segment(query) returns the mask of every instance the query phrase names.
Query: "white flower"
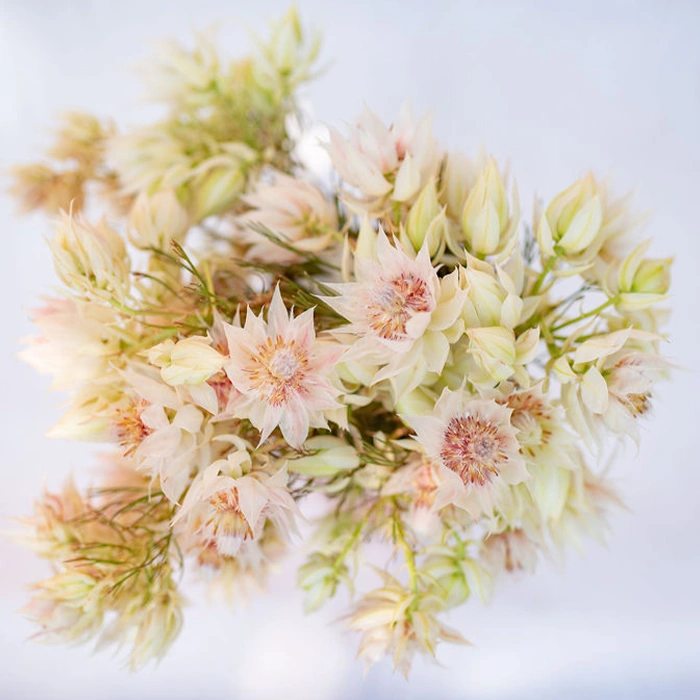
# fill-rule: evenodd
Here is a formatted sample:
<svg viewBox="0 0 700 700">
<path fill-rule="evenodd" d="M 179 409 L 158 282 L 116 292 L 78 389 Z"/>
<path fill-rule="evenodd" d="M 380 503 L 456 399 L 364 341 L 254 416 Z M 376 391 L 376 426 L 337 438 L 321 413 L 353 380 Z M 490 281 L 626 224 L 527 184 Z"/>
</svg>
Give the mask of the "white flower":
<svg viewBox="0 0 700 700">
<path fill-rule="evenodd" d="M 534 574 L 538 557 L 538 543 L 533 540 L 521 529 L 511 529 L 498 534 L 491 534 L 486 537 L 482 554 L 482 559 L 493 576 L 503 572 L 527 571 Z"/>
<path fill-rule="evenodd" d="M 443 607 L 443 603 L 435 596 L 420 597 L 405 588 L 395 579 L 387 574 L 382 574 L 386 585 L 363 596 L 348 617 L 348 627 L 362 633 L 358 655 L 368 668 L 386 655 L 392 655 L 395 669 L 407 676 L 416 652 L 434 658 L 437 644 L 441 641 L 462 644 L 468 643 L 459 633 L 443 624 L 435 616 Z"/>
<path fill-rule="evenodd" d="M 395 471 L 382 489 L 382 495 L 407 495 L 410 499 L 410 505 L 405 517 L 406 522 L 419 537 L 427 536 L 435 533 L 439 526 L 440 520 L 435 507 L 436 500 L 442 481 L 439 470 L 436 463 L 417 454 L 405 465 Z"/>
<path fill-rule="evenodd" d="M 366 108 L 346 141 L 335 129 L 330 129 L 330 142 L 328 149 L 334 166 L 343 180 L 360 191 L 363 197 L 355 198 L 350 196 L 346 198 L 351 207 L 370 213 L 379 212 L 390 198 L 398 202 L 411 201 L 437 172 L 441 158 L 441 154 L 432 136 L 430 119 L 424 118 L 415 126 L 409 105 L 404 105 L 396 122 L 388 128 L 371 112 Z"/>
<path fill-rule="evenodd" d="M 418 441 L 428 457 L 435 459 L 440 464 L 443 483 L 437 496 L 437 505 L 442 506 L 452 503 L 464 509 L 476 518 L 483 513 L 489 514 L 499 497 L 499 490 L 524 481 L 528 476 L 516 437 L 517 431 L 510 421 L 512 409 L 499 405 L 495 400 L 473 398 L 464 392 L 445 389 L 436 404 L 432 415 L 403 416 L 403 420 L 416 431 Z"/>
<path fill-rule="evenodd" d="M 577 463 L 572 452 L 575 436 L 565 428 L 565 413 L 563 407 L 553 405 L 542 389 L 543 385 L 539 384 L 527 390 L 513 391 L 510 386 L 503 387 L 508 393 L 500 401 L 512 409 L 511 424 L 518 429 L 518 441 L 521 447 L 521 454 L 526 462 L 531 478 L 524 482 L 536 505 L 545 519 L 556 519 L 560 516 L 566 500 L 572 477 L 572 470 L 577 469 Z"/>
<path fill-rule="evenodd" d="M 386 379 L 395 379 L 396 392 L 400 395 L 418 386 L 428 372 L 440 372 L 447 359 L 450 343 L 460 336 L 464 326 L 458 321 L 466 294 L 459 288 L 457 271 L 440 280 L 431 262 L 426 244 L 414 259 L 401 248 L 391 245 L 381 229 L 376 235 L 365 222 L 361 232 L 355 257 L 354 282 L 327 285 L 339 294 L 323 300 L 351 323 L 338 329 L 338 333 L 357 336 L 346 358 L 384 366 L 374 375 L 374 383 Z"/>
<path fill-rule="evenodd" d="M 192 473 L 209 463 L 211 428 L 205 423 L 202 411 L 194 405 L 185 402 L 175 390 L 147 372 L 148 368 L 140 369 L 130 368 L 122 373 L 125 381 L 142 400 L 134 404 L 134 414 L 128 413 L 125 417 L 125 427 L 130 427 L 136 432 L 137 440 L 133 454 L 138 466 L 152 476 L 158 476 L 163 493 L 173 502 L 177 502 L 188 484 Z"/>
<path fill-rule="evenodd" d="M 229 358 L 225 370 L 232 384 L 240 393 L 232 403 L 231 409 L 235 417 L 248 419 L 261 433 L 262 443 L 278 425 L 285 439 L 292 447 L 300 447 L 308 435 L 309 427 L 319 428 L 328 426 L 325 413 L 341 407 L 337 399 L 340 392 L 331 382 L 332 371 L 342 349 L 338 345 L 316 339 L 312 308 L 295 318 L 285 308 L 278 287 L 270 303 L 267 322 L 263 320 L 262 313 L 256 317 L 249 309 L 243 329 L 229 324 L 225 326 L 229 349 Z"/>
<path fill-rule="evenodd" d="M 126 297 L 130 284 L 130 262 L 124 241 L 116 231 L 109 227 L 104 219 L 93 226 L 84 220 L 63 212 L 59 219 L 54 237 L 50 244 L 56 271 L 59 277 L 70 289 L 83 295 L 102 294 L 113 296 L 121 301 Z"/>
<path fill-rule="evenodd" d="M 108 371 L 110 358 L 119 353 L 119 336 L 111 330 L 115 322 L 115 315 L 112 309 L 89 302 L 69 299 L 58 299 L 48 298 L 44 307 L 35 311 L 32 320 L 39 329 L 40 335 L 26 340 L 27 347 L 19 353 L 20 357 L 42 374 L 49 374 L 55 378 L 51 388 L 71 390 L 83 384 L 101 379 Z"/>
<path fill-rule="evenodd" d="M 297 507 L 287 488 L 287 468 L 280 469 L 272 477 L 262 471 L 251 471 L 245 474 L 241 474 L 241 465 L 246 464 L 250 467 L 250 456 L 246 449 L 240 449 L 233 452 L 226 458 L 213 463 L 195 478 L 173 522 L 180 523 L 190 537 L 195 539 L 199 546 L 214 544 L 219 554 L 230 557 L 236 556 L 244 542 L 257 539 L 262 532 L 266 521 L 270 520 L 284 536 L 288 537 L 296 532 L 295 518 L 300 515 Z"/>
<path fill-rule="evenodd" d="M 251 209 L 237 218 L 236 222 L 243 230 L 243 240 L 251 245 L 246 254 L 248 258 L 269 263 L 289 264 L 304 258 L 294 250 L 304 253 L 319 253 L 331 244 L 338 225 L 337 211 L 334 205 L 325 198 L 320 190 L 309 182 L 276 172 L 272 184 L 258 183 L 254 192 L 241 198 Z M 280 238 L 280 245 L 254 229 L 257 225 L 267 229 Z"/>
<path fill-rule="evenodd" d="M 636 419 L 645 414 L 649 408 L 653 389 L 656 382 L 667 377 L 669 364 L 666 359 L 655 353 L 638 350 L 633 344 L 659 338 L 653 334 L 632 329 L 625 329 L 592 338 L 581 344 L 574 354 L 573 378 L 562 386 L 562 397 L 569 419 L 581 436 L 591 445 L 600 444 L 606 428 L 613 433 L 627 435 L 636 441 L 640 438 Z"/>
<path fill-rule="evenodd" d="M 129 240 L 136 246 L 141 248 L 154 247 L 166 250 L 171 241 L 181 241 L 185 236 L 189 227 L 189 217 L 186 210 L 179 201 L 173 190 L 167 189 L 150 194 L 143 192 L 139 194 L 131 208 L 128 220 L 128 232 Z"/>
</svg>

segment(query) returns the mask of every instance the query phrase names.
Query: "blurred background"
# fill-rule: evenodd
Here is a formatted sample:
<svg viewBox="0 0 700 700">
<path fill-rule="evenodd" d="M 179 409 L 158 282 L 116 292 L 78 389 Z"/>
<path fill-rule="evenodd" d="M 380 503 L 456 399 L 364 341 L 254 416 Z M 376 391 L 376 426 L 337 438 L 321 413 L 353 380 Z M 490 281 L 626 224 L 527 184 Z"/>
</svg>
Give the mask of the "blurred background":
<svg viewBox="0 0 700 700">
<path fill-rule="evenodd" d="M 131 675 L 108 655 L 26 642 L 33 629 L 16 611 L 26 600 L 25 584 L 48 575 L 44 564 L 16 545 L 0 539 L 0 697 L 4 699 L 78 700 L 295 699 L 403 698 L 528 700 L 700 698 L 700 420 L 700 383 L 696 369 L 700 336 L 700 195 L 700 3 L 695 1 L 479 2 L 356 0 L 349 2 L 300 1 L 302 18 L 325 31 L 324 59 L 330 68 L 303 93 L 318 120 L 341 128 L 358 114 L 364 101 L 388 123 L 408 97 L 417 113 L 433 111 L 435 134 L 442 145 L 475 153 L 481 145 L 512 166 L 526 211 L 535 192 L 547 200 L 590 168 L 599 176 L 611 175 L 617 194 L 634 190 L 636 207 L 652 214 L 645 234 L 654 236 L 653 256 L 676 255 L 668 352 L 681 368 L 660 391 L 640 447 L 621 454 L 614 472 L 629 509 L 612 517 L 607 547 L 591 542 L 582 554 L 572 553 L 562 568 L 544 563 L 536 575 L 504 583 L 488 608 L 474 601 L 447 619 L 475 644 L 474 648 L 439 648 L 440 666 L 417 662 L 408 684 L 384 662 L 366 676 L 353 658 L 357 641 L 337 622 L 341 606 L 307 617 L 301 611 L 301 596 L 293 587 L 293 561 L 268 592 L 236 611 L 204 602 L 201 591 L 192 591 L 183 634 L 160 665 Z M 264 32 L 267 19 L 283 14 L 288 2 L 240 0 L 0 1 L 0 167 L 37 159 L 58 111 L 79 107 L 131 127 L 153 115 L 133 68 L 151 52 L 153 40 L 169 36 L 188 41 L 192 31 L 220 21 L 220 45 L 224 53 L 245 53 L 250 45 L 246 29 Z M 50 226 L 39 216 L 20 219 L 11 200 L 0 198 L 0 223 L 3 233 L 0 423 L 2 531 L 13 527 L 8 518 L 28 513 L 44 481 L 56 487 L 72 469 L 87 471 L 93 460 L 91 446 L 50 441 L 43 435 L 59 416 L 61 396 L 47 391 L 49 381 L 15 359 L 19 338 L 32 331 L 26 315 L 55 279 L 45 238 Z"/>
</svg>

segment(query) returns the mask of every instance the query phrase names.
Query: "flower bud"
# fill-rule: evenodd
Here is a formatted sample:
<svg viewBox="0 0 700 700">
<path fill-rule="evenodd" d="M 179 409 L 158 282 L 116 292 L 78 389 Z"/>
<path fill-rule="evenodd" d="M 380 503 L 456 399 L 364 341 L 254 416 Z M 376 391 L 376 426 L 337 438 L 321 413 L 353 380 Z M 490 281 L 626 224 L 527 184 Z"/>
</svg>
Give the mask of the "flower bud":
<svg viewBox="0 0 700 700">
<path fill-rule="evenodd" d="M 442 177 L 443 189 L 442 197 L 447 206 L 447 214 L 458 221 L 462 214 L 468 193 L 477 177 L 475 165 L 463 154 L 458 152 L 452 152 L 447 157 Z"/>
<path fill-rule="evenodd" d="M 144 192 L 138 196 L 131 209 L 129 216 L 129 239 L 134 246 L 141 248 L 153 247 L 165 250 L 172 240 L 181 241 L 189 229 L 189 218 L 185 208 L 181 205 L 173 190 L 161 190 L 150 196 Z"/>
<path fill-rule="evenodd" d="M 557 253 L 564 256 L 576 255 L 585 252 L 587 257 L 595 254 L 602 244 L 602 239 L 597 241 L 602 230 L 603 218 L 603 205 L 598 185 L 590 173 L 569 188 L 555 197 L 547 208 L 545 213 L 541 218 L 537 233 L 537 239 L 545 255 L 551 256 Z"/>
<path fill-rule="evenodd" d="M 472 258 L 468 258 L 468 268 L 462 270 L 463 283 L 467 291 L 467 300 L 464 306 L 463 316 L 467 327 L 503 326 L 512 329 L 519 321 L 523 307 L 523 300 L 515 293 L 515 289 L 509 276 L 501 270 L 497 275 L 492 266 Z"/>
<path fill-rule="evenodd" d="M 323 604 L 334 596 L 338 585 L 342 581 L 346 582 L 351 588 L 352 583 L 347 566 L 338 560 L 337 555 L 314 552 L 308 562 L 300 567 L 298 571 L 298 585 L 305 592 L 304 603 L 305 612 L 312 612 L 320 608 Z"/>
<path fill-rule="evenodd" d="M 670 269 L 673 259 L 643 259 L 649 247 L 650 241 L 645 241 L 634 249 L 618 266 L 612 268 L 614 278 L 611 285 L 613 293 L 618 293 L 620 298 L 618 308 L 624 310 L 632 310 L 645 308 L 664 299 L 670 285 Z"/>
<path fill-rule="evenodd" d="M 161 375 L 164 381 L 171 386 L 186 385 L 197 385 L 202 383 L 222 369 L 226 358 L 211 346 L 209 339 L 201 336 L 194 336 L 175 342 L 168 340 L 150 349 L 149 354 L 149 363 L 161 368 Z"/>
<path fill-rule="evenodd" d="M 444 249 L 445 242 L 448 237 L 448 229 L 449 225 L 444 208 L 439 206 L 434 180 L 431 179 L 409 211 L 405 229 L 401 225 L 400 234 L 401 242 L 407 250 L 419 251 L 427 240 L 429 255 L 433 257 Z"/>
<path fill-rule="evenodd" d="M 289 460 L 287 464 L 289 471 L 314 477 L 329 477 L 335 475 L 339 472 L 353 469 L 359 466 L 360 462 L 355 448 L 339 438 L 328 436 L 316 436 L 307 440 L 303 446 L 308 455 Z"/>
<path fill-rule="evenodd" d="M 199 221 L 209 216 L 222 213 L 233 204 L 242 192 L 245 184 L 245 177 L 238 164 L 234 164 L 230 167 L 214 167 L 197 180 L 194 191 L 194 203 L 193 210 L 195 220 Z"/>
<path fill-rule="evenodd" d="M 93 226 L 64 212 L 59 220 L 54 238 L 50 245 L 53 255 L 55 269 L 61 280 L 74 291 L 89 295 L 95 293 L 106 292 L 122 300 L 126 296 L 129 286 L 130 263 L 124 242 L 118 233 L 108 226 L 104 220 Z"/>
<path fill-rule="evenodd" d="M 504 182 L 492 157 L 470 192 L 461 215 L 461 224 L 468 248 L 474 255 L 483 256 L 504 252 L 513 237 L 519 218 L 519 204 L 516 187 L 513 193 L 514 203 L 512 217 L 510 210 Z"/>
</svg>

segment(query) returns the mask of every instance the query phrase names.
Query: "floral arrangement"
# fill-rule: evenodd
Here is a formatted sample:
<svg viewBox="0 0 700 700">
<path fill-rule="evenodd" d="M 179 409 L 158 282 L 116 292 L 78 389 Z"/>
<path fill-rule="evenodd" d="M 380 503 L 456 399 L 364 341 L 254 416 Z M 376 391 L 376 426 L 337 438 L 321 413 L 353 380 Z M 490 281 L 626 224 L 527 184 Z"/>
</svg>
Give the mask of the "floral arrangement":
<svg viewBox="0 0 700 700">
<path fill-rule="evenodd" d="M 323 180 L 305 164 L 299 144 L 309 131 L 295 94 L 312 75 L 320 44 L 291 10 L 246 60 L 224 61 L 206 35 L 191 49 L 169 44 L 147 70 L 151 95 L 167 106 L 161 121 L 126 132 L 85 113 L 65 115 L 46 163 L 15 167 L 13 191 L 25 209 L 54 214 L 55 234 L 50 245 L 62 290 L 33 314 L 39 335 L 29 339 L 21 356 L 69 396 L 67 409 L 50 436 L 110 443 L 95 485 L 80 490 L 71 480 L 57 493 L 44 493 L 23 525 L 22 540 L 54 565 L 54 576 L 35 584 L 26 613 L 39 625 L 38 639 L 125 647 L 132 668 L 164 654 L 181 629 L 183 600 L 179 587 L 185 569 L 234 601 L 260 587 L 303 533 L 306 558 L 297 575 L 309 612 L 345 589 L 352 604 L 344 620 L 361 635 L 359 656 L 370 665 L 386 654 L 406 674 L 416 653 L 432 657 L 439 641 L 466 641 L 444 622 L 444 614 L 473 596 L 488 599 L 497 579 L 604 532 L 606 512 L 619 501 L 601 464 L 611 445 L 624 436 L 638 440 L 640 418 L 649 412 L 654 384 L 669 372 L 659 349 L 671 260 L 646 258 L 649 241 L 635 242 L 628 198 L 614 199 L 607 185 L 589 173 L 542 205 L 536 200 L 531 227 L 521 221 L 517 187 L 492 157 L 441 150 L 426 118 L 416 121 L 406 107 L 389 127 L 367 109 L 345 135 L 331 128 L 325 144 L 334 172 Z M 358 571 L 362 582 L 376 580 L 375 589 L 355 591 Z"/>
</svg>

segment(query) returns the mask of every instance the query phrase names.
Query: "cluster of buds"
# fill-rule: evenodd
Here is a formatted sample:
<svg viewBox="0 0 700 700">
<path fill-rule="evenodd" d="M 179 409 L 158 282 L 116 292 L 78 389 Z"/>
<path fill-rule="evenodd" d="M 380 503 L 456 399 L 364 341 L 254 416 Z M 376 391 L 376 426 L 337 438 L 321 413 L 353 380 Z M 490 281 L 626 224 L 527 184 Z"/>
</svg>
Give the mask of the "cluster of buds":
<svg viewBox="0 0 700 700">
<path fill-rule="evenodd" d="M 660 353 L 671 259 L 646 257 L 651 243 L 634 241 L 627 199 L 617 199 L 590 173 L 535 210 L 531 224 L 522 223 L 516 183 L 494 158 L 444 151 L 433 136 L 429 119 L 415 120 L 407 106 L 389 126 L 367 108 L 346 136 L 331 128 L 326 145 L 337 177 L 325 183 L 299 159 L 296 88 L 311 77 L 319 46 L 290 11 L 248 59 L 226 62 L 206 35 L 191 50 L 170 44 L 148 72 L 151 94 L 168 106 L 165 119 L 124 134 L 85 115 L 70 115 L 48 156 L 74 165 L 60 172 L 43 165 L 16 168 L 15 191 L 24 207 L 61 210 L 50 246 L 63 291 L 34 314 L 38 335 L 28 340 L 23 357 L 69 395 L 68 408 L 51 435 L 111 444 L 117 464 L 99 488 L 81 492 L 69 483 L 61 493 L 44 495 L 28 525 L 24 541 L 56 566 L 56 575 L 36 585 L 27 612 L 47 640 L 131 643 L 131 666 L 162 655 L 180 630 L 181 600 L 175 573 L 185 566 L 234 601 L 264 585 L 290 547 L 298 545 L 307 496 L 315 495 L 316 514 L 298 579 L 309 612 L 339 595 L 352 598 L 347 626 L 361 634 L 359 656 L 370 665 L 387 654 L 404 674 L 416 655 L 434 657 L 438 643 L 466 641 L 443 621 L 449 611 L 472 598 L 489 599 L 502 576 L 535 569 L 538 560 L 605 531 L 606 513 L 619 502 L 599 464 L 619 439 L 639 437 L 639 422 L 650 412 L 656 383 L 668 375 L 669 364 Z M 377 589 L 357 590 L 369 566 L 380 575 Z M 80 209 L 109 208 L 113 216 L 93 224 Z M 390 556 L 377 568 L 377 544 Z"/>
</svg>

